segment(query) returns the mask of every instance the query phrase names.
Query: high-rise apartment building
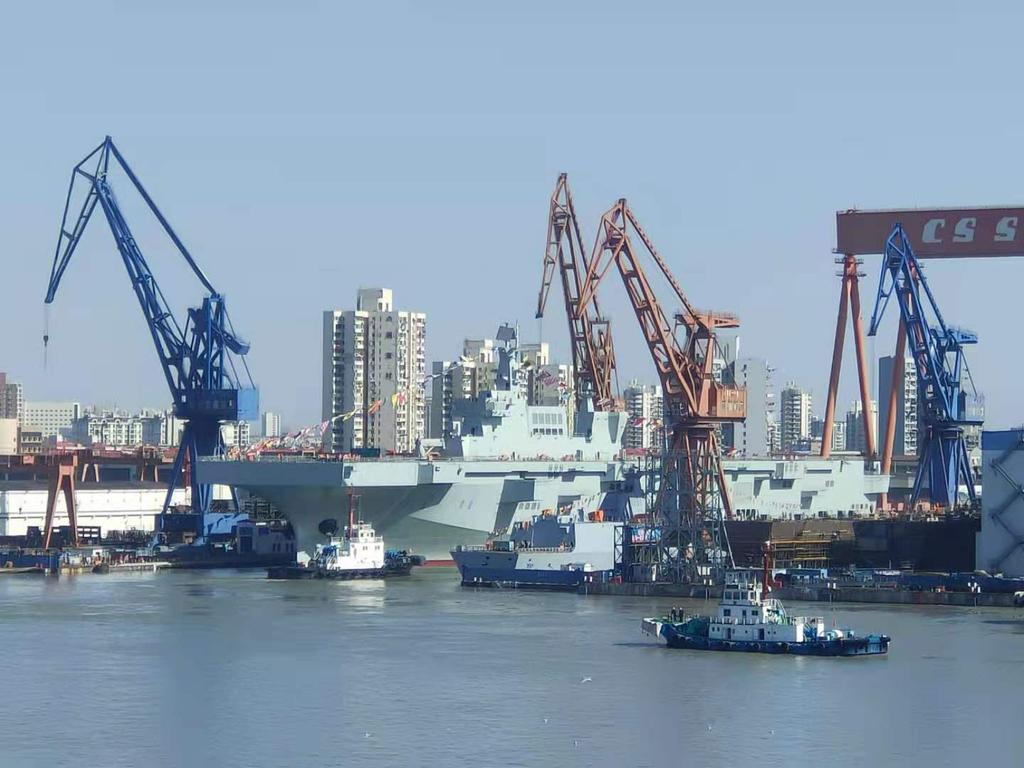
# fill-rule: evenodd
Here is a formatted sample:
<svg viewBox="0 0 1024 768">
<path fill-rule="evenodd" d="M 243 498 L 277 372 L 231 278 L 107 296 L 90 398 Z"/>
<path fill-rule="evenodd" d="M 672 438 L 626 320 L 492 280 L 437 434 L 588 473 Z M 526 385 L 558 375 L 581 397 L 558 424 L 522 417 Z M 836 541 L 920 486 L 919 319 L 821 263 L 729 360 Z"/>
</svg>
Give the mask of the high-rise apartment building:
<svg viewBox="0 0 1024 768">
<path fill-rule="evenodd" d="M 846 443 L 845 447 L 847 451 L 865 453 L 867 443 L 864 424 L 862 403 L 858 400 L 852 403 L 850 409 L 846 415 Z M 878 408 L 876 402 L 871 401 L 869 405 L 876 448 L 878 444 Z"/>
<path fill-rule="evenodd" d="M 744 422 L 722 425 L 723 447 L 741 457 L 755 457 L 766 456 L 771 453 L 771 432 L 773 423 L 774 399 L 770 376 L 771 370 L 765 360 L 757 358 L 740 358 L 732 363 L 725 373 L 729 382 L 747 390 L 747 413 Z"/>
<path fill-rule="evenodd" d="M 420 384 L 425 378 L 426 314 L 394 310 L 391 289 L 359 289 L 355 310 L 328 310 L 323 313 L 323 384 L 322 419 L 332 421 L 327 440 L 329 450 L 347 451 L 371 448 L 402 453 L 414 451 L 418 440 L 424 436 L 424 391 Z"/>
<path fill-rule="evenodd" d="M 918 451 L 918 394 L 916 366 L 912 357 L 906 354 L 900 384 L 897 389 L 895 433 L 893 448 L 893 454 L 897 456 L 916 456 Z M 895 362 L 895 356 L 884 356 L 879 359 L 878 372 L 878 424 L 884 431 L 888 418 L 889 396 L 893 369 Z M 880 451 L 883 438 L 880 434 L 878 441 Z"/>
<path fill-rule="evenodd" d="M 261 419 L 261 436 L 265 438 L 277 437 L 281 436 L 281 422 L 279 414 L 272 412 L 263 412 Z"/>
<path fill-rule="evenodd" d="M 625 407 L 629 417 L 623 439 L 623 447 L 627 449 L 657 450 L 661 448 L 664 431 L 664 400 L 661 385 L 645 385 L 634 379 L 623 391 Z"/>
<path fill-rule="evenodd" d="M 437 439 L 445 438 L 454 433 L 453 415 L 453 406 L 456 401 L 476 398 L 478 377 L 477 364 L 466 360 L 461 361 L 443 360 L 432 363 L 431 394 L 431 420 L 429 432 L 430 437 Z"/>
<path fill-rule="evenodd" d="M 846 420 L 838 420 L 833 422 L 833 426 L 831 444 L 831 451 L 838 452 L 846 450 L 847 439 L 846 434 Z"/>
<path fill-rule="evenodd" d="M 779 425 L 781 448 L 782 452 L 790 452 L 803 441 L 810 440 L 812 398 L 810 392 L 799 389 L 792 381 L 781 391 L 780 402 Z"/>
<path fill-rule="evenodd" d="M 24 408 L 23 389 L 21 384 L 9 380 L 6 373 L 0 371 L 0 419 L 15 419 L 20 425 L 24 418 Z"/>
</svg>

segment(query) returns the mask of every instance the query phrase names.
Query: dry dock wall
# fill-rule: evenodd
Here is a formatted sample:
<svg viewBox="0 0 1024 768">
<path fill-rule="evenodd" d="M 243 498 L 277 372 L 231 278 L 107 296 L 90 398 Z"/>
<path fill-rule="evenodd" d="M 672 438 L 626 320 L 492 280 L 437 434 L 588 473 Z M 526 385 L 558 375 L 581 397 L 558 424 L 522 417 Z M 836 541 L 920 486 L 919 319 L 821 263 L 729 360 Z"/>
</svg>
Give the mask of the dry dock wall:
<svg viewBox="0 0 1024 768">
<path fill-rule="evenodd" d="M 981 530 L 977 538 L 977 567 L 992 573 L 1002 573 L 1008 577 L 1024 577 L 1024 429 L 998 431 L 985 431 L 982 435 L 982 481 L 983 485 Z"/>
</svg>

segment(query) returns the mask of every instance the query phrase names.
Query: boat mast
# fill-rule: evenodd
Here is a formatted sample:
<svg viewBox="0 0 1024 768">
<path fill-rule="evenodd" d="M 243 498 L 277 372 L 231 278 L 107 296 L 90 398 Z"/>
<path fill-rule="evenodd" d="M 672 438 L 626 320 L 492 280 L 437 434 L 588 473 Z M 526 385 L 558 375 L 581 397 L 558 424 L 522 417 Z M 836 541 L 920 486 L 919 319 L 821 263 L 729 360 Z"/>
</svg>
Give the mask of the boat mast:
<svg viewBox="0 0 1024 768">
<path fill-rule="evenodd" d="M 774 562 L 771 545 L 771 540 L 764 542 L 762 547 L 763 559 L 762 594 L 762 600 L 767 599 L 774 582 L 771 572 Z"/>
</svg>

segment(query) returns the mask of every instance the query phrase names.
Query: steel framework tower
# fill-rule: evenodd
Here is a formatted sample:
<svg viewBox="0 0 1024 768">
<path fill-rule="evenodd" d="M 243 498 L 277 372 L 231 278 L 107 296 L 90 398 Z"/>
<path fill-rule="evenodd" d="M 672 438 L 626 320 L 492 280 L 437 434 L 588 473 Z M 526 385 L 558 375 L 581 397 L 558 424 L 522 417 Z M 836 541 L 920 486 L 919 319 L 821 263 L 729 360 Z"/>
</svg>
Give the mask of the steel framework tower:
<svg viewBox="0 0 1024 768">
<path fill-rule="evenodd" d="M 964 352 L 964 345 L 977 343 L 977 336 L 969 331 L 947 326 L 902 225 L 897 224 L 886 241 L 877 296 L 868 335 L 875 335 L 890 299 L 895 296 L 900 309 L 900 325 L 896 351 L 897 365 L 902 368 L 904 345 L 908 343 L 917 369 L 919 398 L 925 431 L 910 505 L 915 505 L 921 497 L 924 478 L 928 477 L 929 497 L 933 503 L 948 508 L 956 507 L 958 485 L 965 482 L 970 503 L 976 502 L 973 479 L 964 438 L 964 426 L 983 423 L 981 400 L 974 390 Z M 965 376 L 971 384 L 971 393 L 964 390 L 963 381 Z M 890 421 L 894 409 L 890 406 Z"/>
<path fill-rule="evenodd" d="M 45 301 L 52 304 L 63 276 L 98 203 L 104 213 L 146 321 L 172 397 L 174 415 L 187 421 L 170 477 L 164 510 L 169 506 L 175 488 L 181 480 L 186 461 L 191 462 L 190 482 L 193 509 L 201 514 L 210 510 L 211 486 L 197 481 L 196 458 L 214 455 L 221 446 L 220 429 L 221 422 L 258 418 L 258 395 L 244 358 L 250 346 L 235 335 L 225 305 L 225 300 L 207 278 L 108 136 L 73 169 Z M 199 307 L 188 309 L 183 329 L 175 318 L 130 229 L 110 183 L 110 173 L 120 168 L 207 292 Z M 84 200 L 76 213 L 71 204 L 84 193 Z M 244 372 L 248 386 L 242 386 L 239 366 Z"/>
<path fill-rule="evenodd" d="M 566 173 L 561 173 L 558 178 L 551 200 L 541 288 L 539 292 L 536 319 L 543 317 L 555 269 L 559 270 L 570 337 L 575 386 L 576 408 L 582 408 L 590 400 L 595 410 L 612 410 L 617 406 L 612 382 L 615 365 L 614 349 L 609 321 L 602 315 L 595 296 L 586 307 L 581 307 L 580 298 L 589 267 Z"/>
<path fill-rule="evenodd" d="M 638 222 L 624 198 L 620 200 L 603 216 L 581 296 L 578 312 L 583 312 L 594 298 L 599 284 L 614 263 L 621 277 L 661 381 L 664 394 L 666 426 L 657 508 L 662 528 L 662 542 L 673 578 L 694 580 L 716 568 L 732 564 L 723 520 L 731 515 L 731 506 L 721 462 L 721 454 L 715 427 L 718 423 L 742 421 L 746 413 L 745 390 L 716 382 L 712 374 L 717 329 L 738 327 L 738 320 L 733 315 L 698 311 L 692 306 L 675 277 Z M 671 325 L 641 265 L 630 235 L 636 235 L 673 289 L 682 307 Z M 684 333 L 682 341 L 676 336 L 680 327 Z"/>
</svg>

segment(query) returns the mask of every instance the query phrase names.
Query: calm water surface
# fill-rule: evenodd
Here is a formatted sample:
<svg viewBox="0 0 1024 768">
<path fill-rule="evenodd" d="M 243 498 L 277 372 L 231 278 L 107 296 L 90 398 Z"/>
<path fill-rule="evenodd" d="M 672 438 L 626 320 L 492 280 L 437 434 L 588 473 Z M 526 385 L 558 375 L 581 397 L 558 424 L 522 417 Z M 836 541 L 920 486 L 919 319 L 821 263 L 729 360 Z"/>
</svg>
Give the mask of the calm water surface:
<svg viewBox="0 0 1024 768">
<path fill-rule="evenodd" d="M 1021 611 L 840 606 L 835 618 L 862 631 L 884 631 L 895 637 L 888 658 L 838 660 L 674 651 L 653 645 L 639 633 L 639 617 L 668 608 L 669 601 L 461 589 L 452 569 L 426 569 L 406 580 L 354 583 L 270 582 L 257 572 L 129 574 L 70 578 L 0 577 L 0 711 L 0 766 L 385 766 L 1024 765 L 1020 715 L 1024 690 L 1024 615 Z M 790 605 L 801 612 L 830 613 L 828 606 Z"/>
</svg>

